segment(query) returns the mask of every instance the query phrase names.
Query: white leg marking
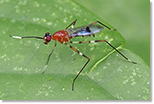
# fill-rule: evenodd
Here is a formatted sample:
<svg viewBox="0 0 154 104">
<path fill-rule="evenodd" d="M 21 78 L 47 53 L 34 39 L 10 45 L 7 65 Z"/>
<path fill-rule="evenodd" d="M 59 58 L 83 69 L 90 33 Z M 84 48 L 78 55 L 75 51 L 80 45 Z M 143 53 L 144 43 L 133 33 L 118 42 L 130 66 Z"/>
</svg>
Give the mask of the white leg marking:
<svg viewBox="0 0 154 104">
<path fill-rule="evenodd" d="M 90 41 L 91 43 L 95 43 L 95 41 Z"/>
<path fill-rule="evenodd" d="M 80 52 L 79 53 L 82 57 L 83 54 Z"/>
<path fill-rule="evenodd" d="M 80 43 L 77 41 L 73 41 L 75 42 L 71 42 L 74 43 Z"/>
</svg>

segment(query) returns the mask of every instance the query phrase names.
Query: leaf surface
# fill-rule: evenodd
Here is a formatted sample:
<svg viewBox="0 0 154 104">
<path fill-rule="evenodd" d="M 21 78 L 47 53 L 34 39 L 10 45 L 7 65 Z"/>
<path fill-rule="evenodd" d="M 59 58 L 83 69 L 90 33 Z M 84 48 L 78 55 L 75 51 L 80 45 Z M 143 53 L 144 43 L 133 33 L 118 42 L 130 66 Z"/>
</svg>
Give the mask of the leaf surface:
<svg viewBox="0 0 154 104">
<path fill-rule="evenodd" d="M 0 26 L 1 29 L 0 34 L 0 77 L 1 81 L 0 90 L 0 99 L 5 100 L 116 100 L 120 99 L 129 100 L 150 99 L 150 71 L 148 66 L 144 62 L 141 58 L 136 55 L 128 50 L 122 49 L 120 51 L 127 56 L 132 60 L 136 61 L 138 64 L 136 65 L 129 62 L 124 59 L 120 55 L 113 51 L 111 47 L 104 43 L 82 44 L 69 44 L 71 45 L 86 55 L 91 59 L 90 61 L 82 73 L 78 78 L 75 83 L 75 91 L 71 91 L 72 80 L 73 80 L 84 64 L 87 60 L 87 59 L 79 55 L 72 50 L 64 44 L 58 43 L 56 48 L 50 59 L 50 61 L 45 74 L 41 74 L 43 68 L 47 60 L 49 54 L 54 46 L 54 41 L 52 41 L 47 45 L 43 45 L 43 40 L 33 39 L 22 39 L 24 40 L 14 39 L 10 38 L 9 35 L 22 36 L 43 36 L 46 32 L 50 32 L 52 34 L 57 31 L 63 29 L 76 19 L 78 19 L 76 26 L 87 25 L 97 20 L 101 21 L 108 26 L 111 27 L 111 26 L 81 6 L 72 1 L 50 0 L 43 1 L 39 0 L 27 1 L 18 0 L 14 1 L 0 1 L 0 9 L 4 11 L 0 11 L 1 16 L 0 21 L 1 25 Z M 91 37 L 83 38 L 81 37 L 72 39 L 72 41 L 78 41 L 97 40 L 104 39 L 110 42 L 114 46 L 119 48 L 125 43 L 125 39 L 116 31 L 110 31 L 105 28 L 101 33 L 95 34 L 95 38 Z"/>
</svg>

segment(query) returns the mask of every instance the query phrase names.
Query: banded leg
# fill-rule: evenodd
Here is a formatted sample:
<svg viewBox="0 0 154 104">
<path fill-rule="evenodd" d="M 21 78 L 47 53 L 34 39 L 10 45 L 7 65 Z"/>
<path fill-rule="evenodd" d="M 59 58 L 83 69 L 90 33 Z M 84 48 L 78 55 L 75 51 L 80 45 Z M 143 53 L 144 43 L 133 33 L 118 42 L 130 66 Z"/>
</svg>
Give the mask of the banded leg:
<svg viewBox="0 0 154 104">
<path fill-rule="evenodd" d="M 43 69 L 44 71 L 41 73 L 44 74 L 48 65 L 50 58 L 51 55 L 56 47 L 57 42 L 55 40 L 55 45 L 51 52 L 50 53 L 47 60 L 46 64 Z"/>
<path fill-rule="evenodd" d="M 79 42 L 75 41 L 77 42 L 68 41 L 71 43 L 90 43 L 101 42 L 105 42 L 115 50 L 127 60 L 132 63 L 134 64 L 138 64 L 137 63 L 129 59 L 119 51 L 113 46 L 108 42 L 105 40 L 95 40 L 93 41 L 77 41 Z"/>
<path fill-rule="evenodd" d="M 68 29 L 72 24 L 72 26 L 69 30 L 70 33 L 74 27 L 75 23 L 76 23 L 77 19 L 75 21 L 70 24 L 70 25 L 65 28 L 66 29 Z"/>
<path fill-rule="evenodd" d="M 76 52 L 87 59 L 89 60 L 84 64 L 84 65 L 77 75 L 74 79 L 72 85 L 72 91 L 74 91 L 74 85 L 75 81 L 83 70 L 90 60 L 88 57 L 83 54 L 73 47 L 69 45 L 66 43 L 65 44 Z"/>
<path fill-rule="evenodd" d="M 107 26 L 99 21 L 96 21 L 87 26 L 88 27 L 89 27 L 97 23 L 98 23 L 107 28 L 110 30 L 114 30 L 115 31 L 117 29 L 113 29 Z"/>
</svg>

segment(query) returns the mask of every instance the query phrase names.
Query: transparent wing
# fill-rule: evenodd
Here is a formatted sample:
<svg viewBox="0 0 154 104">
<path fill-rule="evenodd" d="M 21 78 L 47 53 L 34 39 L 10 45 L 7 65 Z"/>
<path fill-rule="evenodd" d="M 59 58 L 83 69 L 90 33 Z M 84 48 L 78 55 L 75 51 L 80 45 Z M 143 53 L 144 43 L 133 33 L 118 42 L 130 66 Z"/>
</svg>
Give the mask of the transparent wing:
<svg viewBox="0 0 154 104">
<path fill-rule="evenodd" d="M 103 30 L 103 27 L 99 25 L 93 25 L 89 27 L 85 26 L 74 28 L 71 30 L 71 32 L 68 28 L 67 31 L 70 31 L 70 32 L 68 36 L 71 37 L 84 36 L 88 36 L 99 32 Z"/>
</svg>

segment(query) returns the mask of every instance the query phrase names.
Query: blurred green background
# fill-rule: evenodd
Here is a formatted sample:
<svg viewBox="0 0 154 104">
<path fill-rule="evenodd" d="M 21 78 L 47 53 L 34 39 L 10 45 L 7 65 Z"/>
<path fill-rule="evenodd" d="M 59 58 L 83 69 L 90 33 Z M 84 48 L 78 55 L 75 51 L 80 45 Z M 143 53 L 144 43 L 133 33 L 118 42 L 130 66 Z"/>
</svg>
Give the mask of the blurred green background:
<svg viewBox="0 0 154 104">
<path fill-rule="evenodd" d="M 148 0 L 76 0 L 76 2 L 77 2 L 85 7 L 104 20 L 110 24 L 120 32 L 122 36 L 126 39 L 126 44 L 124 47 L 130 50 L 131 50 L 145 60 L 145 61 L 150 67 L 150 1 Z"/>
</svg>

